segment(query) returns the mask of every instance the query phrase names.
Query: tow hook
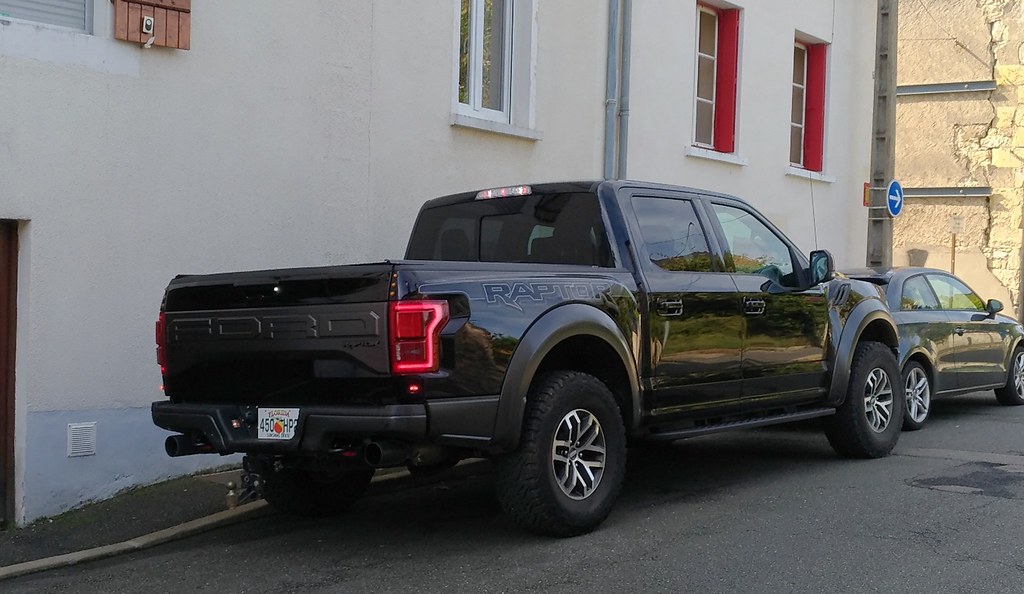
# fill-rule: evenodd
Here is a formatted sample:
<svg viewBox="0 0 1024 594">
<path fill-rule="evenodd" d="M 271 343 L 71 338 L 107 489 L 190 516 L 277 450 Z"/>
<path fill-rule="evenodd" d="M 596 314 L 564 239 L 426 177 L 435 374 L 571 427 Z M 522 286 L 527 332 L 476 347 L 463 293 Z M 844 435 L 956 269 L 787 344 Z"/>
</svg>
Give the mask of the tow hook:
<svg viewBox="0 0 1024 594">
<path fill-rule="evenodd" d="M 241 488 L 238 492 L 235 491 L 236 487 L 233 482 L 228 483 L 227 503 L 228 509 L 264 498 L 263 492 L 264 482 L 262 470 L 262 465 L 246 456 L 242 463 Z"/>
</svg>

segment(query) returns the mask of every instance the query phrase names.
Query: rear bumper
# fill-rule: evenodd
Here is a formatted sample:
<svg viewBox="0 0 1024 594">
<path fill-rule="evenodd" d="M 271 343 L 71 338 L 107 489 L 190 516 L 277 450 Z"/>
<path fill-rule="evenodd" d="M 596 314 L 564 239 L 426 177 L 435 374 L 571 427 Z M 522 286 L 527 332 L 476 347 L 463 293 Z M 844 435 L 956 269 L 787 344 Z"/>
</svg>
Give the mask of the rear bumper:
<svg viewBox="0 0 1024 594">
<path fill-rule="evenodd" d="M 154 402 L 151 409 L 153 421 L 158 427 L 185 434 L 202 434 L 217 453 L 268 453 L 323 452 L 332 449 L 335 441 L 368 438 L 396 438 L 414 442 L 426 440 L 427 432 L 427 410 L 423 404 L 407 404 L 370 407 L 301 407 L 299 421 L 294 437 L 288 440 L 262 440 L 257 437 L 257 409 L 253 406 Z"/>
<path fill-rule="evenodd" d="M 368 440 L 398 439 L 412 443 L 429 443 L 491 451 L 499 396 L 482 396 L 429 400 L 424 404 L 398 404 L 374 406 L 299 406 L 300 414 L 294 437 L 287 440 L 259 440 L 257 431 L 258 411 L 256 406 L 232 404 L 195 404 L 164 401 L 154 402 L 151 408 L 154 424 L 167 430 L 193 436 L 201 436 L 212 445 L 212 450 L 219 453 L 270 453 L 326 452 L 342 445 Z"/>
</svg>

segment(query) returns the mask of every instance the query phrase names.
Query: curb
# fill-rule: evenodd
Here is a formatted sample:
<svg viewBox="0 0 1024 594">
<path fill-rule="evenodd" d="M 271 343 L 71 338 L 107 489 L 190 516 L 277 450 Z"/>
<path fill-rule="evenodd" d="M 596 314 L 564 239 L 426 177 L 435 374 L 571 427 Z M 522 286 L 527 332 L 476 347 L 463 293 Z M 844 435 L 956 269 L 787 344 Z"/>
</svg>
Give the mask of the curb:
<svg viewBox="0 0 1024 594">
<path fill-rule="evenodd" d="M 0 568 L 0 581 L 33 573 L 55 569 L 138 551 L 247 519 L 261 512 L 267 512 L 267 503 L 261 500 L 243 505 L 237 508 L 224 511 L 122 542 L 71 553 L 21 563 Z"/>
<path fill-rule="evenodd" d="M 261 500 L 246 504 L 128 540 L 117 543 L 16 564 L 0 568 L 0 581 L 134 552 L 142 550 L 271 513 L 269 506 L 265 501 Z M 407 487 L 417 487 L 438 483 L 448 479 L 474 476 L 486 472 L 487 462 L 482 460 L 470 460 L 462 462 L 450 470 L 433 477 L 416 477 L 406 473 L 395 472 L 375 477 L 371 484 L 388 484 L 381 494 L 388 493 Z"/>
</svg>

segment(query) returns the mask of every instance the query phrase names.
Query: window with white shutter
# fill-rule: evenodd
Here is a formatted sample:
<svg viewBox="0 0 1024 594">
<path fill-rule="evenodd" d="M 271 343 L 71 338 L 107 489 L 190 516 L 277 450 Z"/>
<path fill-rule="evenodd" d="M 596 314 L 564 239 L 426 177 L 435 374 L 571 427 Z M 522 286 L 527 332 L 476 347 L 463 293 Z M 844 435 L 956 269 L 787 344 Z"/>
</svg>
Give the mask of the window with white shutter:
<svg viewBox="0 0 1024 594">
<path fill-rule="evenodd" d="M 6 16 L 18 19 L 61 26 L 82 31 L 89 31 L 90 27 L 89 9 L 91 8 L 91 0 L 0 0 L 0 17 Z"/>
</svg>

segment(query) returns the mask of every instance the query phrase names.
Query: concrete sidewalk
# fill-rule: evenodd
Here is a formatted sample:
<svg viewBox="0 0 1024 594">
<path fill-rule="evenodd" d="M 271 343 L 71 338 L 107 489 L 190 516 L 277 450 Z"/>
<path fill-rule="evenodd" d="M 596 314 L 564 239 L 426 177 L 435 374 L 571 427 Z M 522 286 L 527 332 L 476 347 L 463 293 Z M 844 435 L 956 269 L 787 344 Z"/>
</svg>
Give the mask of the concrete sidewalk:
<svg viewBox="0 0 1024 594">
<path fill-rule="evenodd" d="M 228 510 L 226 483 L 230 481 L 239 486 L 239 469 L 218 473 L 185 477 L 132 490 L 104 501 L 88 505 L 53 518 L 41 520 L 27 527 L 0 532 L 0 580 L 136 551 L 190 536 L 225 525 L 275 512 L 261 500 Z M 431 477 L 414 477 L 403 469 L 378 470 L 366 496 L 487 472 L 491 466 L 484 460 L 466 460 L 453 468 Z"/>
</svg>

